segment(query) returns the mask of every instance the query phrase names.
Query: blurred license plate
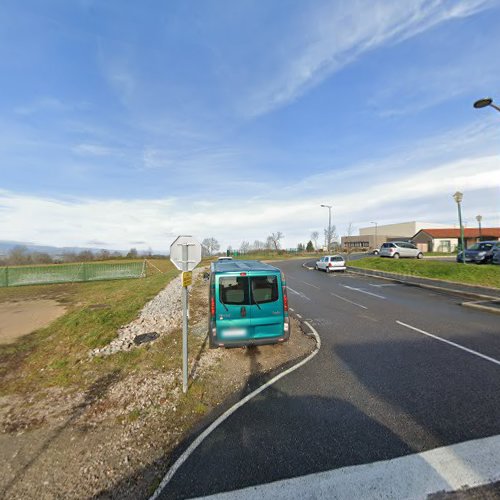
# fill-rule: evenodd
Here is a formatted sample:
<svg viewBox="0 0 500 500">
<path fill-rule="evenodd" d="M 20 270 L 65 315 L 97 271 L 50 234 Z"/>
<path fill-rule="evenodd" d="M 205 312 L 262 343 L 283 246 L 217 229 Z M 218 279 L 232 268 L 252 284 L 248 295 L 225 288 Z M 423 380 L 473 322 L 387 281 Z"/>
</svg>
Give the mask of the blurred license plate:
<svg viewBox="0 0 500 500">
<path fill-rule="evenodd" d="M 228 329 L 224 331 L 224 337 L 240 337 L 245 336 L 246 332 L 246 330 L 244 329 Z"/>
</svg>

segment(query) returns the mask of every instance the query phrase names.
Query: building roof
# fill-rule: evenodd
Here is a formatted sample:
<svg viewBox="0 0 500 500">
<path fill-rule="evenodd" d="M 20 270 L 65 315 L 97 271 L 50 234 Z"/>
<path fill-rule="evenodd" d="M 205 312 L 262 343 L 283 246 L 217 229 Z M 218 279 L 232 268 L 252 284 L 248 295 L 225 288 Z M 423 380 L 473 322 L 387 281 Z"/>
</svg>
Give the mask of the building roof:
<svg viewBox="0 0 500 500">
<path fill-rule="evenodd" d="M 413 237 L 414 238 L 421 233 L 425 233 L 434 238 L 460 238 L 460 229 L 456 228 L 445 228 L 443 229 L 422 229 L 416 233 Z M 484 239 L 489 237 L 494 238 L 500 238 L 500 228 L 481 228 L 481 237 Z M 464 238 L 477 238 L 480 236 L 478 228 L 464 228 Z"/>
</svg>

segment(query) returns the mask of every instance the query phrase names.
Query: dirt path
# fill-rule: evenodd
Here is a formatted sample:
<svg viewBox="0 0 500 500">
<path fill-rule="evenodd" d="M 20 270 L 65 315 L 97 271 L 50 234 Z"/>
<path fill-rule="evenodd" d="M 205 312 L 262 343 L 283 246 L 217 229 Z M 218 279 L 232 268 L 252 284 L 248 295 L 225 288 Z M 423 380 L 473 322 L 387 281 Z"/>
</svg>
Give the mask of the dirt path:
<svg viewBox="0 0 500 500">
<path fill-rule="evenodd" d="M 0 303 L 0 344 L 7 344 L 12 343 L 17 339 L 47 325 L 65 313 L 66 308 L 58 302 L 54 300 L 40 299 L 42 300 L 31 300 Z"/>
</svg>

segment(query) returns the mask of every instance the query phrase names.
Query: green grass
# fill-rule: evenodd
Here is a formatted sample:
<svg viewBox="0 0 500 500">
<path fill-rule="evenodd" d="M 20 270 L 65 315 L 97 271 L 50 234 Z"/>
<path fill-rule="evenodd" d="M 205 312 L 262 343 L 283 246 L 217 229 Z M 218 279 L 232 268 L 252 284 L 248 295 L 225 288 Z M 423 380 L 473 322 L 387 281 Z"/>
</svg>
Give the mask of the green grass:
<svg viewBox="0 0 500 500">
<path fill-rule="evenodd" d="M 477 285 L 500 288 L 500 270 L 498 266 L 490 265 L 465 264 L 460 263 L 429 260 L 403 259 L 398 260 L 376 257 L 372 257 L 349 262 L 349 266 L 380 271 L 386 271 L 405 275 L 429 278 L 439 279 L 472 285 Z"/>
<path fill-rule="evenodd" d="M 40 299 L 53 299 L 66 304 L 67 312 L 48 326 L 21 338 L 14 344 L 0 346 L 0 394 L 37 391 L 50 386 L 74 386 L 80 389 L 87 387 L 100 376 L 111 371 L 131 370 L 143 365 L 148 349 L 133 350 L 105 358 L 89 359 L 87 355 L 90 349 L 106 345 L 116 334 L 119 327 L 135 319 L 145 303 L 153 298 L 178 272 L 167 259 L 158 259 L 153 262 L 164 274 L 156 272 L 147 278 L 53 285 L 36 285 L 0 289 L 0 302 Z M 161 366 L 159 359 L 165 360 L 165 352 L 148 357 L 147 367 Z M 155 343 L 165 348 L 164 342 Z"/>
</svg>

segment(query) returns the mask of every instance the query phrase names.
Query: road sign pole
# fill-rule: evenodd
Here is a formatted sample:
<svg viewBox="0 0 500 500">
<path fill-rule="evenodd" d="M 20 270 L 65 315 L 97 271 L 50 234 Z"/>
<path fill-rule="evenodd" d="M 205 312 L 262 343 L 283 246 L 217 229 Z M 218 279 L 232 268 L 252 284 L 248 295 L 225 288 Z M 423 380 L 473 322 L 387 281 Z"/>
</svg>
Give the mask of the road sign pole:
<svg viewBox="0 0 500 500">
<path fill-rule="evenodd" d="M 182 291 L 183 320 L 182 346 L 183 368 L 183 392 L 186 393 L 188 388 L 188 290 L 187 286 L 183 286 Z M 188 269 L 188 245 L 184 244 L 182 247 L 182 252 L 183 270 L 185 273 Z"/>
</svg>

